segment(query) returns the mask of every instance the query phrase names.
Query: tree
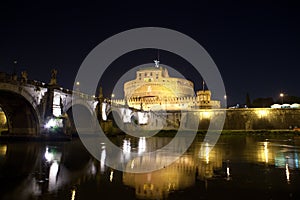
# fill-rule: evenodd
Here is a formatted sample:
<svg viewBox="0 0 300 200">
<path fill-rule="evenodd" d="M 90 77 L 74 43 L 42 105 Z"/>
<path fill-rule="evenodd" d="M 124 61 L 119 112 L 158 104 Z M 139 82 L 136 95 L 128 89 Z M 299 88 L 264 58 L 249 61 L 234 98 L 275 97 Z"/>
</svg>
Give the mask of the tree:
<svg viewBox="0 0 300 200">
<path fill-rule="evenodd" d="M 274 105 L 274 101 L 272 97 L 269 97 L 265 98 L 258 98 L 253 100 L 252 106 L 255 107 L 261 108 L 262 107 L 270 107 L 273 103 Z"/>
</svg>

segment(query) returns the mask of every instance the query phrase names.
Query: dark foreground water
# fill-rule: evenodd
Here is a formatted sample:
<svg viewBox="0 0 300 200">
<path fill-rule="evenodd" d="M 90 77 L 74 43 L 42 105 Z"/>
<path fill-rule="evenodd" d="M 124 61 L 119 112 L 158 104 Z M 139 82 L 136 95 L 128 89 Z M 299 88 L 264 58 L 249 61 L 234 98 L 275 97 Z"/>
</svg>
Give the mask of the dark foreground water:
<svg viewBox="0 0 300 200">
<path fill-rule="evenodd" d="M 107 156 L 104 147 L 99 161 L 93 158 L 86 150 L 79 139 L 67 142 L 0 142 L 0 199 L 123 199 L 250 199 L 300 199 L 300 179 L 299 166 L 300 138 L 294 137 L 272 136 L 239 136 L 221 136 L 216 146 L 208 153 L 205 148 L 201 148 L 203 138 L 197 137 L 188 151 L 178 160 L 171 165 L 151 173 L 141 173 L 137 174 L 121 172 L 106 166 L 105 161 Z M 111 140 L 125 150 L 129 148 L 133 150 L 144 151 L 148 148 L 159 147 L 169 142 L 171 138 L 157 137 L 149 139 L 140 138 L 135 140 L 122 137 L 115 137 Z"/>
</svg>

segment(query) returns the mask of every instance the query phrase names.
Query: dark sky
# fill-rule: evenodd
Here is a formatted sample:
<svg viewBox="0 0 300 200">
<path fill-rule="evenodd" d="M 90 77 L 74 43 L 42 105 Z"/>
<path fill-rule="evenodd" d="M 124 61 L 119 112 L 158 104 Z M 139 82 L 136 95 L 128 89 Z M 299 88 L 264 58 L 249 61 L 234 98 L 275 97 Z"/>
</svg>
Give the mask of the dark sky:
<svg viewBox="0 0 300 200">
<path fill-rule="evenodd" d="M 58 68 L 58 81 L 61 86 L 72 89 L 74 79 L 78 69 L 86 56 L 94 47 L 107 38 L 122 31 L 138 27 L 153 26 L 169 28 L 179 31 L 193 38 L 204 47 L 218 66 L 224 81 L 228 97 L 229 104 L 244 103 L 247 91 L 252 99 L 259 97 L 272 97 L 276 100 L 281 90 L 289 95 L 300 96 L 299 84 L 300 50 L 300 6 L 295 3 L 266 1 L 262 3 L 234 3 L 227 1 L 220 3 L 209 1 L 203 1 L 199 4 L 194 4 L 187 1 L 168 1 L 163 3 L 158 1 L 122 1 L 123 3 L 113 2 L 108 5 L 100 1 L 96 3 L 89 3 L 82 1 L 78 4 L 73 2 L 57 3 L 53 1 L 43 1 L 32 3 L 26 1 L 19 3 L 1 3 L 0 10 L 0 71 L 11 73 L 13 69 L 13 60 L 18 59 L 17 71 L 27 70 L 29 78 L 48 82 L 50 78 L 50 72 L 52 68 Z M 104 91 L 106 95 L 111 93 L 113 81 L 111 77 L 117 78 L 128 69 L 137 65 L 150 62 L 155 58 L 153 51 L 149 53 L 138 52 L 134 55 L 116 63 L 113 70 L 108 71 L 104 83 Z M 162 53 L 161 62 L 170 66 L 174 65 L 176 69 L 185 69 L 183 75 L 195 82 L 196 90 L 201 88 L 201 80 L 194 76 L 193 70 L 189 70 L 185 63 L 172 58 Z"/>
</svg>

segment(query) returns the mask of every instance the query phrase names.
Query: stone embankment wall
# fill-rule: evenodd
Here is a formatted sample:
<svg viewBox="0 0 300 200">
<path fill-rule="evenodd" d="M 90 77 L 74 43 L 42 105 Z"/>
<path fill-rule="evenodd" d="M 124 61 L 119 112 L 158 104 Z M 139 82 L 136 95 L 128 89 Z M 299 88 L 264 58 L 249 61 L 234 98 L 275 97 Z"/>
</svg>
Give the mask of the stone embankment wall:
<svg viewBox="0 0 300 200">
<path fill-rule="evenodd" d="M 212 124 L 218 121 L 218 117 L 226 112 L 226 117 L 223 130 L 261 130 L 265 129 L 269 130 L 280 129 L 292 129 L 296 127 L 300 128 L 300 109 L 283 109 L 261 108 L 244 108 L 242 109 L 224 109 L 200 110 L 198 111 L 200 119 L 199 129 L 206 129 L 211 120 Z"/>
<path fill-rule="evenodd" d="M 261 108 L 250 108 L 246 109 L 226 109 L 226 118 L 224 126 L 225 130 L 256 130 L 266 129 L 270 130 L 277 129 L 292 129 L 296 127 L 300 128 L 300 109 L 283 109 Z"/>
</svg>

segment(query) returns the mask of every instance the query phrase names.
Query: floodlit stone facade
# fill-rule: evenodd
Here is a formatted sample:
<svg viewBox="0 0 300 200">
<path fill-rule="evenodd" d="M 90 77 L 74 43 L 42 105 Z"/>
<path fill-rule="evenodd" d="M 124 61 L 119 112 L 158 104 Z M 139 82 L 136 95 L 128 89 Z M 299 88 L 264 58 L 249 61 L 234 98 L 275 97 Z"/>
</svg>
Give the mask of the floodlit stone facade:
<svg viewBox="0 0 300 200">
<path fill-rule="evenodd" d="M 194 84 L 190 81 L 182 78 L 170 77 L 167 69 L 162 67 L 150 67 L 141 69 L 136 72 L 136 79 L 129 81 L 124 84 L 124 95 L 125 99 L 117 100 L 112 100 L 113 103 L 121 105 L 127 105 L 132 108 L 144 110 L 188 110 L 200 108 L 220 108 L 220 101 L 211 100 L 211 92 L 208 90 L 197 91 L 195 94 L 194 88 Z"/>
</svg>

